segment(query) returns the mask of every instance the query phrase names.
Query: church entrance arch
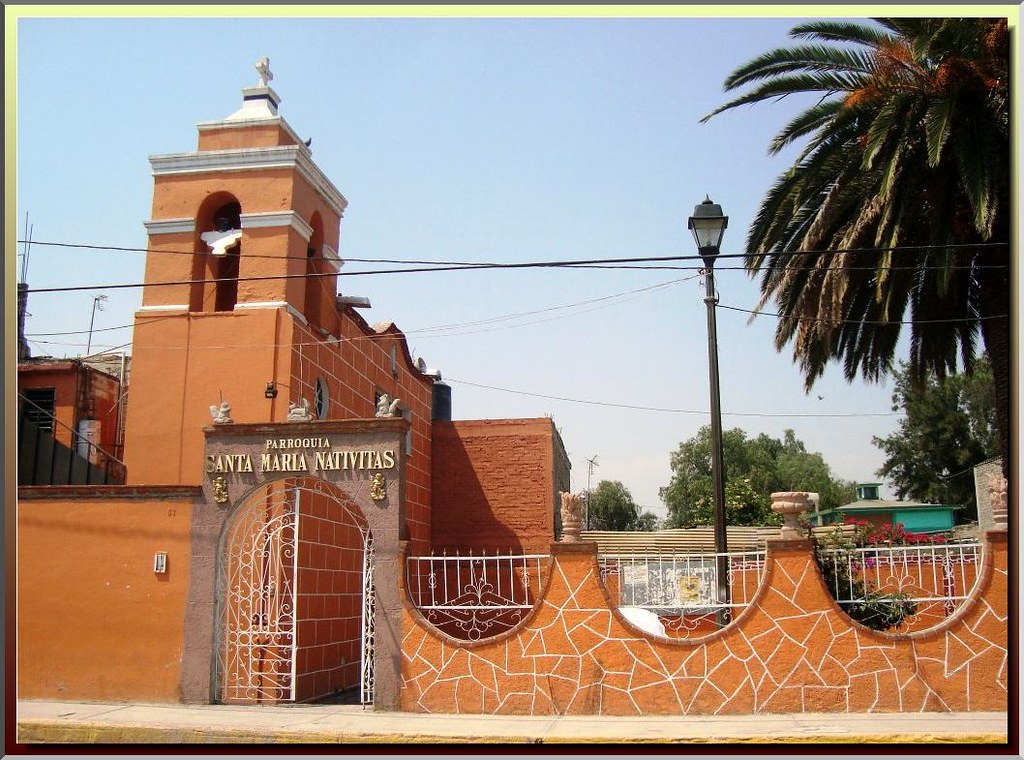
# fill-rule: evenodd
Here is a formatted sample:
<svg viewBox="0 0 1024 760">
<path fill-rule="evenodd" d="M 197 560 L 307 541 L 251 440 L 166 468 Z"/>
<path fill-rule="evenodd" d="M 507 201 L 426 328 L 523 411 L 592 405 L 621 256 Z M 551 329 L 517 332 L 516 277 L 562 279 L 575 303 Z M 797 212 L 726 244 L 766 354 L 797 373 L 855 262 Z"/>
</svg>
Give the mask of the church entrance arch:
<svg viewBox="0 0 1024 760">
<path fill-rule="evenodd" d="M 185 702 L 277 703 L 311 701 L 351 690 L 362 703 L 386 710 L 398 710 L 400 646 L 400 560 L 405 533 L 404 520 L 405 456 L 403 443 L 408 424 L 402 417 L 368 420 L 293 422 L 260 425 L 225 423 L 206 428 L 203 482 L 205 504 L 193 512 L 191 575 L 185 622 L 181 691 Z"/>
<path fill-rule="evenodd" d="M 374 635 L 373 539 L 361 510 L 343 491 L 321 479 L 287 478 L 260 487 L 236 509 L 225 528 L 218 564 L 216 686 L 221 703 L 304 702 L 344 693 L 364 704 L 372 704 Z"/>
</svg>

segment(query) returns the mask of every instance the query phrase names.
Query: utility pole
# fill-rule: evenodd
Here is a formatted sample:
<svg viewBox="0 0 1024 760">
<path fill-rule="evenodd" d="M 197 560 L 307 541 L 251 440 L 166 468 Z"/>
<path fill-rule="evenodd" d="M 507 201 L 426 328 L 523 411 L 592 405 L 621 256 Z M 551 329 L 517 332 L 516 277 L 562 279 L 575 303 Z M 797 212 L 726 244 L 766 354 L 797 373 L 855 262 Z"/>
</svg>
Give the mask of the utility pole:
<svg viewBox="0 0 1024 760">
<path fill-rule="evenodd" d="M 96 310 L 104 311 L 103 310 L 102 302 L 106 301 L 108 296 L 101 294 L 94 297 L 92 312 L 87 345 L 86 356 L 91 355 L 91 343 Z"/>
<path fill-rule="evenodd" d="M 587 498 L 587 529 L 592 530 L 591 505 L 591 491 L 592 493 L 591 483 L 593 471 L 597 463 L 597 453 L 587 460 L 588 464 L 588 475 Z"/>
</svg>

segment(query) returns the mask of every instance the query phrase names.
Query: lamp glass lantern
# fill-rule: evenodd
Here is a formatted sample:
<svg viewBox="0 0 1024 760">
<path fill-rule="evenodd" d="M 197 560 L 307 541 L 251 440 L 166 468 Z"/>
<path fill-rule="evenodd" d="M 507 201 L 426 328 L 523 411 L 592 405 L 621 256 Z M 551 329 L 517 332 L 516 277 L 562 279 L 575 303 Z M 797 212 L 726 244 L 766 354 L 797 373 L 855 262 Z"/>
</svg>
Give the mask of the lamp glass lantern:
<svg viewBox="0 0 1024 760">
<path fill-rule="evenodd" d="M 696 206 L 693 214 L 688 221 L 688 227 L 692 233 L 701 256 L 709 266 L 718 254 L 728 221 L 728 217 L 724 215 L 721 207 L 706 196 L 705 200 Z"/>
</svg>

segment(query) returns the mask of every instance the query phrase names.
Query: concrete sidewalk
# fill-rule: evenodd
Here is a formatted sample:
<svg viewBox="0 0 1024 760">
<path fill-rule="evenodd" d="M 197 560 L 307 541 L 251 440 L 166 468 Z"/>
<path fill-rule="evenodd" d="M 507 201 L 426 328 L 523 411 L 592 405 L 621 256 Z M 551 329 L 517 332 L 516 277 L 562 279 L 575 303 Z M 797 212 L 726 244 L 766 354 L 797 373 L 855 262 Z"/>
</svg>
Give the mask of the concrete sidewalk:
<svg viewBox="0 0 1024 760">
<path fill-rule="evenodd" d="M 919 743 L 1006 744 L 1008 724 L 1005 713 L 827 714 L 798 714 L 742 716 L 617 717 L 613 716 L 551 716 L 539 717 L 423 714 L 379 712 L 348 705 L 310 705 L 264 706 L 89 703 L 25 700 L 17 703 L 17 740 L 19 744 L 62 743 L 310 743 L 646 743 L 737 744 L 787 743 Z"/>
</svg>

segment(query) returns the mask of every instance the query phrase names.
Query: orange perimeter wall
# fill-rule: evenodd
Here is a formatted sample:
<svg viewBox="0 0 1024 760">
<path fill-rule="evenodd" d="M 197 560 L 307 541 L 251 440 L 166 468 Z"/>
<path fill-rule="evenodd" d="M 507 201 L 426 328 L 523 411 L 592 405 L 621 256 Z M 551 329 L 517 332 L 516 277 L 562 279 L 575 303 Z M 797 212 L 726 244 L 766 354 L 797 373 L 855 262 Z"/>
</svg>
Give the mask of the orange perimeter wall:
<svg viewBox="0 0 1024 760">
<path fill-rule="evenodd" d="M 185 605 L 189 576 L 191 510 L 201 497 L 199 487 L 145 488 L 127 487 L 52 487 L 19 489 L 17 508 L 17 678 L 19 698 L 169 702 L 180 702 L 179 687 Z M 167 552 L 167 573 L 154 574 L 154 554 Z"/>
<path fill-rule="evenodd" d="M 838 608 L 820 578 L 810 541 L 770 543 L 764 582 L 752 604 L 728 627 L 698 639 L 680 641 L 644 634 L 626 622 L 612 604 L 600 580 L 594 543 L 554 544 L 548 585 L 542 600 L 522 626 L 490 641 L 467 644 L 437 633 L 405 599 L 401 709 L 416 712 L 551 715 L 560 714 L 677 715 L 836 712 L 1006 711 L 1007 707 L 1007 533 L 990 533 L 980 582 L 973 595 L 955 614 L 931 630 L 905 634 L 878 633 L 854 622 Z"/>
</svg>

